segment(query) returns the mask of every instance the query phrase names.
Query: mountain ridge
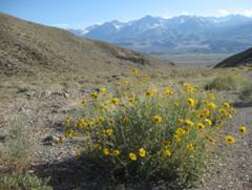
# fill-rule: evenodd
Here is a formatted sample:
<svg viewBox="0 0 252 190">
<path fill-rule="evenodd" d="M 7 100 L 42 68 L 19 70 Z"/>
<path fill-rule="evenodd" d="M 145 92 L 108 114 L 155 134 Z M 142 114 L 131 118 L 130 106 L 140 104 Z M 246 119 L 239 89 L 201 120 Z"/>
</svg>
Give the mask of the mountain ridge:
<svg viewBox="0 0 252 190">
<path fill-rule="evenodd" d="M 252 65 L 252 48 L 250 48 L 244 51 L 229 57 L 225 59 L 214 67 L 215 68 L 221 68 L 234 67 L 245 66 Z"/>
<path fill-rule="evenodd" d="M 79 36 L 84 36 L 92 39 L 96 39 L 116 44 L 117 45 L 147 53 L 196 53 L 233 53 L 242 51 L 252 46 L 252 18 L 239 15 L 231 15 L 224 17 L 211 17 L 189 16 L 184 15 L 166 19 L 159 17 L 153 17 L 148 15 L 142 18 L 124 23 L 119 21 L 105 22 L 104 24 L 91 26 L 85 29 L 85 34 Z M 229 34 L 233 34 L 230 37 Z"/>
</svg>

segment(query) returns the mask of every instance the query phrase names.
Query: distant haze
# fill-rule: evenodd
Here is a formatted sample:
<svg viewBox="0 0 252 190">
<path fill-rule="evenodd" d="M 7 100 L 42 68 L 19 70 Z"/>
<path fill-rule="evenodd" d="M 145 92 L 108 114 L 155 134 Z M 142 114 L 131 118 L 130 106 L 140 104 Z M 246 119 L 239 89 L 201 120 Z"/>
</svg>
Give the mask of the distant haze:
<svg viewBox="0 0 252 190">
<path fill-rule="evenodd" d="M 147 16 L 140 19 L 127 22 L 122 22 L 115 20 L 98 25 L 94 25 L 83 29 L 68 29 L 73 33 L 79 36 L 110 42 L 120 46 L 133 49 L 147 53 L 158 54 L 168 54 L 201 53 L 235 53 L 246 49 L 252 46 L 252 17 L 250 17 L 239 15 L 230 15 L 222 17 L 211 17 L 189 16 L 180 16 L 167 19 L 159 17 Z"/>
<path fill-rule="evenodd" d="M 67 0 L 56 1 L 46 0 L 0 0 L 0 12 L 6 13 L 23 19 L 47 25 L 63 28 L 68 30 L 79 36 L 91 38 L 113 43 L 119 46 L 133 49 L 147 53 L 161 54 L 194 53 L 235 53 L 246 49 L 252 46 L 252 4 L 251 0 L 213 0 L 209 1 L 197 0 L 175 0 L 171 1 L 165 0 L 129 0 L 125 1 L 113 0 L 94 0 L 90 1 L 78 0 L 71 1 Z"/>
</svg>

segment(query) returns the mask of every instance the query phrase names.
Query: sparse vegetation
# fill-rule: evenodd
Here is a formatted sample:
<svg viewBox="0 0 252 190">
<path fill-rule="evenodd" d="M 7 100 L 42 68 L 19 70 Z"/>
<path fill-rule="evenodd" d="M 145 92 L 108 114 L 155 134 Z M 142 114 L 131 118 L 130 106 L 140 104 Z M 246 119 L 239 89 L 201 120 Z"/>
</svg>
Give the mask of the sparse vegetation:
<svg viewBox="0 0 252 190">
<path fill-rule="evenodd" d="M 205 89 L 208 90 L 220 90 L 218 91 L 225 90 L 236 90 L 242 87 L 246 84 L 246 79 L 238 75 L 228 75 L 228 74 L 224 76 L 218 76 L 211 81 L 207 84 L 205 85 Z"/>
<path fill-rule="evenodd" d="M 53 189 L 45 184 L 49 181 L 48 180 L 44 181 L 40 179 L 35 175 L 26 173 L 26 171 L 30 166 L 32 157 L 33 149 L 33 144 L 30 132 L 27 128 L 28 122 L 26 114 L 18 113 L 20 114 L 14 115 L 9 120 L 9 128 L 6 141 L 4 145 L 0 152 L 0 159 L 1 169 L 5 171 L 0 174 L 0 189 L 3 190 L 51 190 Z"/>
<path fill-rule="evenodd" d="M 78 114 L 71 117 L 67 117 L 65 123 L 66 127 L 65 136 L 71 138 L 78 136 L 85 136 L 87 139 L 85 150 L 83 154 L 91 155 L 91 159 L 95 160 L 101 169 L 107 173 L 108 178 L 115 183 L 126 183 L 131 182 L 154 183 L 163 179 L 168 187 L 179 187 L 192 186 L 201 174 L 205 165 L 216 145 L 225 142 L 232 145 L 236 139 L 231 135 L 221 136 L 222 127 L 224 126 L 225 121 L 232 117 L 233 109 L 229 103 L 223 103 L 216 101 L 214 94 L 208 93 L 209 94 L 199 92 L 196 87 L 185 82 L 182 87 L 176 87 L 168 86 L 160 89 L 160 87 L 148 86 L 146 76 L 142 77 L 136 69 L 133 74 L 137 75 L 140 84 L 134 83 L 134 89 L 130 88 L 130 83 L 123 81 L 119 87 L 120 91 L 116 90 L 112 92 L 108 92 L 106 88 L 101 88 L 98 92 L 95 91 L 90 94 L 90 98 L 84 99 L 82 102 L 84 109 Z M 137 94 L 133 91 L 137 88 Z M 145 89 L 144 92 L 139 89 Z"/>
<path fill-rule="evenodd" d="M 30 161 L 32 156 L 32 141 L 31 136 L 27 128 L 28 123 L 27 118 L 25 115 L 21 113 L 17 115 L 13 115 L 11 119 L 9 121 L 9 130 L 7 135 L 7 139 L 5 144 L 3 150 L 1 150 L 0 159 L 1 161 L 5 166 L 6 167 L 13 172 L 21 173 L 30 165 Z"/>
<path fill-rule="evenodd" d="M 206 182 L 208 174 L 215 185 L 202 189 L 211 189 L 216 187 L 217 182 L 232 189 L 244 189 L 234 187 L 236 180 L 231 177 L 251 172 L 251 161 L 247 159 L 251 153 L 251 135 L 246 136 L 250 131 L 247 125 L 251 124 L 250 114 L 251 108 L 240 109 L 241 115 L 237 114 L 233 121 L 225 123 L 233 117 L 234 110 L 230 104 L 222 101 L 222 97 L 232 100 L 237 99 L 237 94 L 245 102 L 252 102 L 252 87 L 248 85 L 244 76 L 251 77 L 251 68 L 244 67 L 229 69 L 213 69 L 209 67 L 224 55 L 197 55 L 183 57 L 175 56 L 177 62 L 183 61 L 181 66 L 160 64 L 159 60 L 108 44 L 84 39 L 80 39 L 62 30 L 33 24 L 0 14 L 0 33 L 3 37 L 0 44 L 0 185 L 0 190 L 51 190 L 95 189 L 107 189 L 119 189 L 114 186 L 120 184 L 125 189 L 149 189 L 151 185 L 156 189 L 179 189 L 186 186 L 192 186 L 201 178 L 206 165 L 208 166 L 201 182 Z M 208 165 L 211 158 L 220 156 L 214 152 L 217 150 L 226 154 L 231 150 L 232 155 L 218 162 Z M 205 66 L 195 68 L 194 64 L 201 63 L 205 58 Z M 239 135 L 242 135 L 246 143 L 240 141 Z M 215 166 L 220 174 L 215 177 Z M 245 180 L 237 186 L 250 183 Z M 226 179 L 231 179 L 230 184 L 226 185 Z M 65 116 L 65 131 L 62 127 Z M 129 71 L 132 66 L 134 75 Z M 184 67 L 183 63 L 192 65 Z M 236 168 L 241 163 L 243 167 Z M 204 88 L 211 91 L 205 92 Z M 235 146 L 228 146 L 235 143 Z"/>
<path fill-rule="evenodd" d="M 241 92 L 240 95 L 240 99 L 245 102 L 248 103 L 252 103 L 252 83 L 251 83 L 245 87 Z"/>
<path fill-rule="evenodd" d="M 11 175 L 0 175 L 0 189 L 3 190 L 53 190 L 52 187 L 51 187 L 47 185 L 48 181 L 49 180 L 42 180 L 36 176 L 32 174 L 13 174 Z"/>
</svg>

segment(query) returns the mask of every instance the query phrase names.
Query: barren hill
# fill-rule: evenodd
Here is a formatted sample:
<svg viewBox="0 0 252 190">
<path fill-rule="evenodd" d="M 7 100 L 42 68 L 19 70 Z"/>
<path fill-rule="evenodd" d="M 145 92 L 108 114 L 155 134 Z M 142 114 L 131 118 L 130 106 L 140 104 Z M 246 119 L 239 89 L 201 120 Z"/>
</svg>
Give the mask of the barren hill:
<svg viewBox="0 0 252 190">
<path fill-rule="evenodd" d="M 53 27 L 49 27 L 33 23 L 0 13 L 0 74 L 4 74 L 10 76 L 21 74 L 32 75 L 47 73 L 75 72 L 85 74 L 93 74 L 94 72 L 111 71 L 128 66 L 132 64 L 137 65 L 145 65 L 158 64 L 159 60 L 147 57 L 143 55 L 127 49 L 119 48 L 109 44 L 92 40 L 79 38 L 64 30 L 58 29 Z"/>
<path fill-rule="evenodd" d="M 252 48 L 249 49 L 245 51 L 234 55 L 224 60 L 215 66 L 215 68 L 231 67 L 235 67 L 247 65 L 252 65 Z"/>
</svg>

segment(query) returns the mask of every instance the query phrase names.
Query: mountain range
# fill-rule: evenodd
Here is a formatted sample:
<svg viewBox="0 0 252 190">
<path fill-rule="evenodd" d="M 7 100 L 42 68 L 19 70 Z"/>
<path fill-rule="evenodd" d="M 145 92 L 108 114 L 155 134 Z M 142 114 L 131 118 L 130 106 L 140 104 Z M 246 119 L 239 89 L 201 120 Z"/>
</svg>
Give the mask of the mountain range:
<svg viewBox="0 0 252 190">
<path fill-rule="evenodd" d="M 84 30 L 80 29 L 78 30 L 70 29 L 70 31 L 76 35 L 109 42 L 117 45 L 147 53 L 161 54 L 178 53 L 235 53 L 246 49 L 252 46 L 252 17 L 247 17 L 239 15 L 230 15 L 223 17 L 211 17 L 189 16 L 180 16 L 166 19 L 160 17 L 146 16 L 138 20 L 126 22 L 120 22 L 116 20 L 98 25 L 94 25 L 86 28 Z"/>
</svg>

